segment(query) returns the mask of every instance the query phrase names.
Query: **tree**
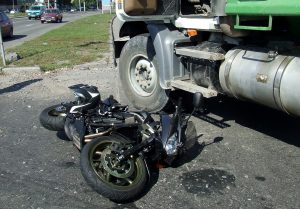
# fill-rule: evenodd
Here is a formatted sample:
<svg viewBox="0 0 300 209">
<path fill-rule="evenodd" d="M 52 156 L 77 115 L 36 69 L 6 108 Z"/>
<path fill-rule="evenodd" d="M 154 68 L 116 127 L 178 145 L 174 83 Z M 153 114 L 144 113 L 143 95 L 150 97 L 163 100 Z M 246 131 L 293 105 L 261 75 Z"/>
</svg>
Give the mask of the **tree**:
<svg viewBox="0 0 300 209">
<path fill-rule="evenodd" d="M 71 4 L 71 0 L 57 0 L 57 3 L 61 5 L 70 5 Z"/>
<path fill-rule="evenodd" d="M 21 12 L 25 12 L 35 1 L 36 0 L 19 0 L 17 1 L 19 6 L 20 6 L 20 10 Z"/>
<path fill-rule="evenodd" d="M 97 0 L 80 0 L 81 4 L 81 6 L 83 6 L 83 2 L 85 2 L 86 7 L 92 7 L 90 6 L 96 7 L 97 3 Z M 72 0 L 71 2 L 75 7 L 79 7 L 79 1 L 77 0 Z"/>
</svg>

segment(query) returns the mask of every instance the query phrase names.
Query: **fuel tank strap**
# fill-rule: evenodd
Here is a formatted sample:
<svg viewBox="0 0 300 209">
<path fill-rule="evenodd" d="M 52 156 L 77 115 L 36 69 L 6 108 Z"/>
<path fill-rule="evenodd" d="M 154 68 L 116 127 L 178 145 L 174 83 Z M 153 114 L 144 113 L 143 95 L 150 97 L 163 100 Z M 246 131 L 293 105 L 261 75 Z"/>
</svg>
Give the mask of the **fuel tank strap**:
<svg viewBox="0 0 300 209">
<path fill-rule="evenodd" d="M 235 93 L 231 88 L 230 81 L 229 79 L 231 67 L 233 62 L 236 57 L 242 50 L 243 49 L 238 49 L 234 51 L 228 60 L 225 66 L 224 76 L 226 85 L 227 88 L 234 97 L 238 98 Z"/>
<path fill-rule="evenodd" d="M 282 78 L 286 69 L 289 64 L 295 57 L 291 56 L 289 56 L 285 58 L 280 65 L 276 73 L 274 80 L 273 90 L 273 94 L 275 102 L 279 109 L 283 110 L 284 111 L 289 114 L 289 113 L 282 104 L 280 93 L 280 89 L 281 83 Z"/>
</svg>

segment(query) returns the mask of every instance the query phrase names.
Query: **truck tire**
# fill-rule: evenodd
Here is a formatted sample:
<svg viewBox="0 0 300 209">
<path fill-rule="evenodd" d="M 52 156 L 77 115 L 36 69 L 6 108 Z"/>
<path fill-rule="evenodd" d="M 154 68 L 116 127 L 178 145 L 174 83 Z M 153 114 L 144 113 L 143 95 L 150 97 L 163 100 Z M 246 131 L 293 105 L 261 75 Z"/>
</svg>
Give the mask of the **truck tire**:
<svg viewBox="0 0 300 209">
<path fill-rule="evenodd" d="M 159 67 L 154 47 L 151 38 L 147 35 L 139 35 L 134 37 L 127 42 L 122 50 L 120 58 L 119 67 L 119 73 L 122 86 L 124 92 L 128 99 L 132 104 L 135 108 L 144 110 L 149 111 L 159 111 L 165 107 L 168 101 L 168 95 L 166 90 L 162 89 L 160 85 L 159 78 Z"/>
</svg>

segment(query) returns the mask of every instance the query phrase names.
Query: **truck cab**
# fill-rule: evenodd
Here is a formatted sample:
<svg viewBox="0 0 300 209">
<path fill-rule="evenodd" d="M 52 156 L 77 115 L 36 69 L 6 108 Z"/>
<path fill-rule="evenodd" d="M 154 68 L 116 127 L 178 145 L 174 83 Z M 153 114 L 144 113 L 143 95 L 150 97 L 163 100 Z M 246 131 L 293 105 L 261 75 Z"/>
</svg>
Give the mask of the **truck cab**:
<svg viewBox="0 0 300 209">
<path fill-rule="evenodd" d="M 207 99 L 221 95 L 225 95 L 239 99 L 251 101 L 283 111 L 291 115 L 300 116 L 300 91 L 294 90 L 299 88 L 300 69 L 298 69 L 300 62 L 299 44 L 300 32 L 297 26 L 300 22 L 300 2 L 296 0 L 283 1 L 279 0 L 265 0 L 261 1 L 253 0 L 175 0 L 171 1 L 163 0 L 152 1 L 148 0 L 136 1 L 125 0 L 116 2 L 116 10 L 117 16 L 112 22 L 112 32 L 114 41 L 115 57 L 119 58 L 119 72 L 124 92 L 135 108 L 156 111 L 163 109 L 168 103 L 170 92 L 178 89 L 190 92 L 201 92 Z"/>
</svg>

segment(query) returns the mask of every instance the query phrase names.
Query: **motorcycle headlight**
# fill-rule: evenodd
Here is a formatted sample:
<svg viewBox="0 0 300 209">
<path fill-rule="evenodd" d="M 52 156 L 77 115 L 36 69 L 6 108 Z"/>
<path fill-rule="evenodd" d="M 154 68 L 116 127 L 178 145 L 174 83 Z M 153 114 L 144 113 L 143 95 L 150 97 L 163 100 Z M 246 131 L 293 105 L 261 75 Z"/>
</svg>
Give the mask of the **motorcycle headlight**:
<svg viewBox="0 0 300 209">
<path fill-rule="evenodd" d="M 167 154 L 167 155 L 171 155 L 176 154 L 178 145 L 178 142 L 177 133 L 174 133 L 170 138 L 169 137 L 165 146 L 165 150 Z"/>
</svg>

